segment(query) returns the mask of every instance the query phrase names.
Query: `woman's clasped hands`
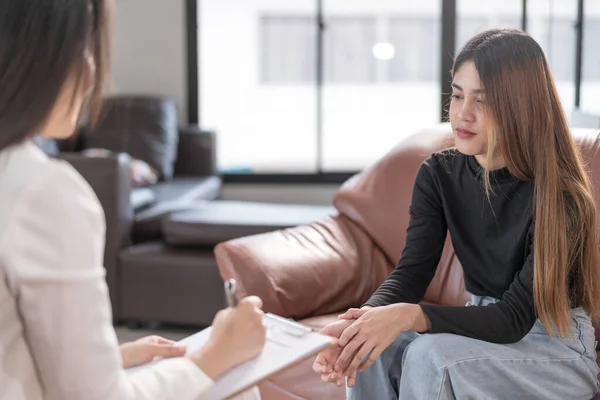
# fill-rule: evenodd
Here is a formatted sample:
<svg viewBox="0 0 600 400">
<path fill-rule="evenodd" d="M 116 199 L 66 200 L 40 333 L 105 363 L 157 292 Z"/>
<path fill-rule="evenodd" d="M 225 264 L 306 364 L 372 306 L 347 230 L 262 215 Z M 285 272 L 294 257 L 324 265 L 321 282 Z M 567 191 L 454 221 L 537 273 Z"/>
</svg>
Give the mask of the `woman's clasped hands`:
<svg viewBox="0 0 600 400">
<path fill-rule="evenodd" d="M 427 330 L 427 319 L 418 305 L 405 303 L 401 303 L 378 307 L 364 307 L 360 309 L 352 308 L 338 316 L 338 320 L 328 325 L 320 331 L 324 334 L 339 338 L 338 344 L 319 353 L 313 365 L 313 370 L 321 375 L 321 380 L 341 386 L 346 378 L 348 387 L 354 386 L 357 372 L 363 371 L 370 367 L 383 351 L 403 332 L 411 330 Z"/>
</svg>

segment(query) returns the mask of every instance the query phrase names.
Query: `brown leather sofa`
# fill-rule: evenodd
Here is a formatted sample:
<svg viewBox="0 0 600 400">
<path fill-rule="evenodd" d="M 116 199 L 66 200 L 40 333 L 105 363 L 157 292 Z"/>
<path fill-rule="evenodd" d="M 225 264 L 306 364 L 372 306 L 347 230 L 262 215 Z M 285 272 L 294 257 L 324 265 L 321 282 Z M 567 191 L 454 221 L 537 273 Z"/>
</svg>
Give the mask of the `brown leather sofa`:
<svg viewBox="0 0 600 400">
<path fill-rule="evenodd" d="M 337 312 L 361 305 L 390 273 L 401 255 L 408 221 L 408 209 L 417 168 L 429 154 L 449 147 L 452 132 L 446 123 L 434 128 L 417 133 L 403 142 L 378 162 L 346 182 L 336 194 L 334 203 L 340 215 L 307 225 L 281 231 L 247 237 L 219 244 L 215 250 L 220 272 L 224 279 L 235 278 L 239 283 L 241 296 L 251 294 L 261 296 L 265 310 L 299 320 L 317 329 L 336 319 Z M 264 400 L 345 399 L 344 389 L 323 382 L 311 369 L 312 359 L 274 376 L 260 386 Z M 462 268 L 448 239 L 435 277 L 426 294 L 424 301 L 444 305 L 464 305 L 468 298 L 463 281 Z M 600 199 L 600 179 L 599 130 L 574 130 L 574 134 L 582 149 L 591 171 L 596 198 Z"/>
</svg>

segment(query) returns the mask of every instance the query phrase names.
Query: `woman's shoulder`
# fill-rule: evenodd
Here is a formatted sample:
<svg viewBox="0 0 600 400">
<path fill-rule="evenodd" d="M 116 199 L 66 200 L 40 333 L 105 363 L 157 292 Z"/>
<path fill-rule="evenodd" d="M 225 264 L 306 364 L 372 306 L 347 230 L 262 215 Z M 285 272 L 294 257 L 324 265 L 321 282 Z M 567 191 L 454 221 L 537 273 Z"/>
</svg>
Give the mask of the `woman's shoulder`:
<svg viewBox="0 0 600 400">
<path fill-rule="evenodd" d="M 446 181 L 455 181 L 454 177 L 459 170 L 461 163 L 464 163 L 464 155 L 454 149 L 449 149 L 443 151 L 432 153 L 422 163 L 417 173 L 415 181 L 415 185 L 423 189 L 430 188 L 439 191 L 441 186 L 444 186 Z"/>
<path fill-rule="evenodd" d="M 65 162 L 47 157 L 29 144 L 23 144 L 0 153 L 0 202 L 3 206 L 0 210 L 0 257 L 13 285 L 26 277 L 42 280 L 65 281 L 83 277 L 100 276 L 105 236 L 105 222 L 102 209 L 91 188 L 72 166 Z"/>
<path fill-rule="evenodd" d="M 0 213 L 0 222 L 6 222 L 10 216 L 19 209 L 27 208 L 30 213 L 61 211 L 68 212 L 77 212 L 78 206 L 94 213 L 102 212 L 98 200 L 90 186 L 80 174 L 67 162 L 48 157 L 31 142 L 25 142 L 0 152 L 0 197 L 6 211 Z"/>
<path fill-rule="evenodd" d="M 48 189 L 57 188 L 53 190 L 58 190 L 65 187 L 75 190 L 88 193 L 86 195 L 94 195 L 93 191 L 89 185 L 81 175 L 68 163 L 62 160 L 49 157 L 42 151 L 31 141 L 27 141 L 2 151 L 0 158 L 0 170 L 2 173 L 2 183 L 6 185 L 13 185 L 14 189 L 18 188 L 22 189 L 35 190 L 35 186 L 43 186 Z"/>
<path fill-rule="evenodd" d="M 426 169 L 435 175 L 443 174 L 447 174 L 451 172 L 455 169 L 455 167 L 464 163 L 465 155 L 453 148 L 451 148 L 431 154 L 422 164 L 422 169 Z"/>
</svg>

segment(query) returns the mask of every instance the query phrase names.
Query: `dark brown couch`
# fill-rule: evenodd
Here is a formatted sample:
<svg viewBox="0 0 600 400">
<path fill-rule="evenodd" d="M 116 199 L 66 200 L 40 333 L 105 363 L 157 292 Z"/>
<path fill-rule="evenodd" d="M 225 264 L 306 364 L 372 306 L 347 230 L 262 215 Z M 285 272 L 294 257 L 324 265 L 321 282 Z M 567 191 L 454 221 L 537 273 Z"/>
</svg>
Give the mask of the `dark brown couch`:
<svg viewBox="0 0 600 400">
<path fill-rule="evenodd" d="M 205 326 L 210 325 L 216 312 L 226 306 L 222 282 L 213 253 L 214 246 L 219 242 L 243 236 L 286 228 L 308 223 L 336 213 L 333 207 L 322 207 L 225 201 L 220 200 L 221 180 L 216 171 L 216 142 L 214 133 L 201 131 L 195 126 L 179 127 L 174 102 L 163 98 L 120 96 L 107 99 L 100 123 L 92 130 L 84 128 L 76 139 L 61 144 L 64 151 L 59 153 L 47 142 L 37 143 L 47 151 L 70 162 L 92 186 L 104 209 L 107 224 L 105 263 L 114 319 L 134 327 L 150 322 Z M 161 174 L 157 184 L 139 188 L 131 187 L 130 164 L 132 157 L 144 161 Z M 110 149 L 112 155 L 99 157 L 84 156 L 81 152 L 90 149 Z"/>
<path fill-rule="evenodd" d="M 197 323 L 210 321 L 216 310 L 223 306 L 222 293 L 204 292 L 204 305 L 192 310 L 193 301 L 199 300 L 197 293 L 220 282 L 211 248 L 194 252 L 184 249 L 171 250 L 163 240 L 161 223 L 173 213 L 220 197 L 222 182 L 216 171 L 216 141 L 214 133 L 202 131 L 196 126 L 181 126 L 178 121 L 175 103 L 169 99 L 137 96 L 119 96 L 107 98 L 99 124 L 93 129 L 83 127 L 75 138 L 61 143 L 54 149 L 49 143 L 40 144 L 46 152 L 69 162 L 77 169 L 93 188 L 103 207 L 106 219 L 106 243 L 104 264 L 115 320 L 193 322 Z M 130 164 L 132 157 L 145 161 L 160 174 L 159 183 L 143 187 L 132 187 Z M 87 156 L 82 153 L 92 148 L 110 150 L 111 155 L 96 157 Z M 190 293 L 194 295 L 185 305 L 183 298 Z M 157 271 L 152 266 L 162 260 L 161 268 Z M 193 257 L 193 271 L 184 267 L 190 264 Z M 198 285 L 185 291 L 192 282 Z M 187 313 L 183 319 L 177 313 Z M 162 318 L 166 313 L 170 318 Z"/>
<path fill-rule="evenodd" d="M 215 250 L 222 278 L 236 278 L 240 284 L 240 295 L 256 294 L 264 300 L 264 310 L 300 320 L 317 329 L 336 319 L 337 312 L 361 305 L 390 273 L 401 255 L 409 216 L 408 209 L 417 168 L 429 154 L 447 147 L 451 136 L 449 125 L 443 124 L 436 128 L 420 132 L 402 143 L 376 164 L 347 181 L 335 196 L 335 206 L 339 212 L 338 216 L 296 228 L 238 239 L 220 244 Z M 345 399 L 344 390 L 323 382 L 311 369 L 312 359 L 273 377 L 260 386 L 264 400 Z M 461 266 L 448 239 L 435 277 L 426 294 L 425 301 L 443 305 L 464 305 L 468 298 L 464 285 Z M 596 198 L 600 199 L 600 179 L 599 130 L 576 130 L 574 133 L 589 165 L 594 186 Z"/>
</svg>

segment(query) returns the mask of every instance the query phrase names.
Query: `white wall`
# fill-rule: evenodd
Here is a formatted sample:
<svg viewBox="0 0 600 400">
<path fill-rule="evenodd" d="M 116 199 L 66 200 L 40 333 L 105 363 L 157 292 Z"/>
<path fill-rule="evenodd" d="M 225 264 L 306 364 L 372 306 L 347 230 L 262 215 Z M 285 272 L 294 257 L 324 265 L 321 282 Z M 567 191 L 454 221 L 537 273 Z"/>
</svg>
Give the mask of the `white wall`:
<svg viewBox="0 0 600 400">
<path fill-rule="evenodd" d="M 185 0 L 116 0 L 116 17 L 112 72 L 113 72 L 113 91 L 119 93 L 169 96 L 176 101 L 181 120 L 187 121 L 186 59 Z"/>
</svg>

